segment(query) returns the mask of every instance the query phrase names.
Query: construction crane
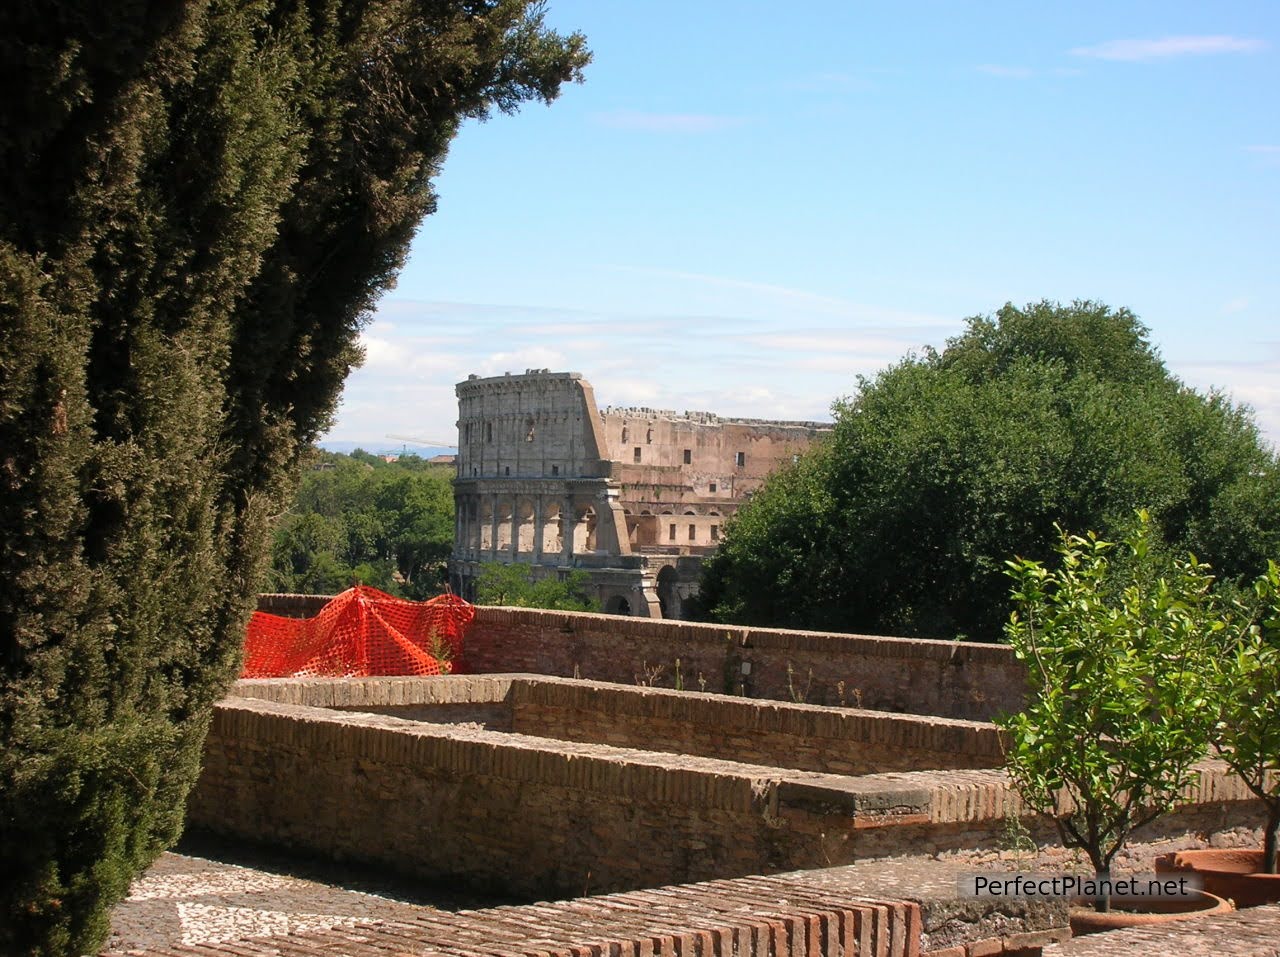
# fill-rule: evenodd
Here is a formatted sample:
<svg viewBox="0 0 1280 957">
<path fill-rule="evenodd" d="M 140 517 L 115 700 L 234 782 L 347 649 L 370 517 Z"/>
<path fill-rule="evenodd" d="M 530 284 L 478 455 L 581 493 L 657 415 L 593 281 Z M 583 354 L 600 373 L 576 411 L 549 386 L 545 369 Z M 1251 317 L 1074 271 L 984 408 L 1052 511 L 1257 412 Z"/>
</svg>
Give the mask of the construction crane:
<svg viewBox="0 0 1280 957">
<path fill-rule="evenodd" d="M 418 437 L 388 434 L 386 438 L 422 446 L 439 448 L 456 449 L 458 448 L 457 444 Z M 407 453 L 407 444 L 403 451 Z"/>
</svg>

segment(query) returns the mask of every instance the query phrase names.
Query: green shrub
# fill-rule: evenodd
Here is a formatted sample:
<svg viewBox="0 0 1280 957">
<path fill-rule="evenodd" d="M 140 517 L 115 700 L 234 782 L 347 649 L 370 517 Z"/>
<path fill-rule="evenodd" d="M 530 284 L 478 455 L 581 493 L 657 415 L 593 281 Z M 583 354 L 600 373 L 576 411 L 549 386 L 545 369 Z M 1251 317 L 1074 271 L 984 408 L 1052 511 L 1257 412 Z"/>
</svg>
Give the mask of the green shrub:
<svg viewBox="0 0 1280 957">
<path fill-rule="evenodd" d="M 1112 861 L 1134 830 L 1167 811 L 1196 776 L 1192 766 L 1206 754 L 1214 712 L 1205 673 L 1222 622 L 1212 600 L 1209 570 L 1192 557 L 1164 564 L 1151 555 L 1151 525 L 1144 512 L 1139 528 L 1119 546 L 1095 537 L 1063 536 L 1056 570 L 1028 558 L 1009 562 L 1016 608 L 1007 628 L 1008 641 L 1029 672 L 1029 701 L 1023 712 L 998 719 L 1009 740 L 1005 760 L 1014 785 L 1029 808 L 1053 819 L 1065 847 L 1083 849 L 1099 877 L 1109 875 Z"/>
</svg>

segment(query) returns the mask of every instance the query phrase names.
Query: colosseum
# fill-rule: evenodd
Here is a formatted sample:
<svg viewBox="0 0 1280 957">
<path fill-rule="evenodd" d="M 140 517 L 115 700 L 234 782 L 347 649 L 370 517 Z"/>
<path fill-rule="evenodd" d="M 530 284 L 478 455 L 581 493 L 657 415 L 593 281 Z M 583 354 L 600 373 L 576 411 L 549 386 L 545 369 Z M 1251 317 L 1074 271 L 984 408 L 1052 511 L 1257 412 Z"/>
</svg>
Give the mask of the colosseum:
<svg viewBox="0 0 1280 957">
<path fill-rule="evenodd" d="M 455 545 L 449 568 L 452 585 L 459 594 L 472 598 L 475 580 L 485 562 L 529 564 L 538 576 L 561 575 L 576 568 L 587 573 L 591 589 L 606 612 L 652 618 L 681 618 L 684 605 L 697 591 L 701 561 L 716 548 L 725 523 L 774 470 L 830 431 L 829 423 L 726 418 L 707 412 L 677 412 L 644 408 L 597 409 L 591 385 L 578 373 L 541 370 L 484 378 L 473 375 L 455 387 L 459 402 Z"/>
</svg>

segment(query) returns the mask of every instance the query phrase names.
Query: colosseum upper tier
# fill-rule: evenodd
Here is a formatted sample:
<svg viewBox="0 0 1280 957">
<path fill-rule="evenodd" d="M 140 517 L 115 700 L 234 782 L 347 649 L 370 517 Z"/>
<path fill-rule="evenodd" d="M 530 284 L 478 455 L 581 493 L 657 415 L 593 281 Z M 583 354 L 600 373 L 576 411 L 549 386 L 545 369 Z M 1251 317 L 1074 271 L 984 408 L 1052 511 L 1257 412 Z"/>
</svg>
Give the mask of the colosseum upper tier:
<svg viewBox="0 0 1280 957">
<path fill-rule="evenodd" d="M 631 408 L 597 410 L 591 385 L 579 373 L 528 369 L 524 374 L 482 378 L 473 375 L 455 387 L 459 402 L 455 543 L 449 571 L 454 589 L 470 597 L 483 562 L 528 563 L 538 576 L 554 576 L 576 568 L 587 573 L 591 590 L 607 612 L 647 617 L 681 618 L 682 604 L 696 593 L 701 561 L 716 548 L 725 523 L 773 471 L 831 431 L 828 423 L 725 418 L 710 413 Z"/>
</svg>

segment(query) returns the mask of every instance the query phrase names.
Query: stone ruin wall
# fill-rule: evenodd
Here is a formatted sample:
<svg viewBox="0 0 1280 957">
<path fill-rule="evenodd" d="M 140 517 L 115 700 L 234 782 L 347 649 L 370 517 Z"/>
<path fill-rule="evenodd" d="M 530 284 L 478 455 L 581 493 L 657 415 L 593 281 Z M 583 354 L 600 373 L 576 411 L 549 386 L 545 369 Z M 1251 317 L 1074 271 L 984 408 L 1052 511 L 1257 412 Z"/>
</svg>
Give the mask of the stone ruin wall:
<svg viewBox="0 0 1280 957">
<path fill-rule="evenodd" d="M 627 518 L 628 536 L 632 549 L 660 554 L 707 555 L 718 545 L 725 521 L 762 485 L 769 475 L 791 461 L 831 429 L 824 423 L 725 418 L 706 412 L 678 412 L 645 408 L 606 408 L 601 416 L 614 474 L 621 484 L 620 500 Z"/>
<path fill-rule="evenodd" d="M 772 471 L 791 460 L 830 429 L 821 423 L 722 418 L 710 413 L 678 413 L 648 409 L 597 409 L 591 385 L 578 374 L 529 369 L 525 374 L 469 379 L 456 387 L 459 404 L 455 543 L 450 565 L 451 582 L 458 593 L 470 597 L 483 562 L 527 564 L 541 578 L 581 569 L 589 576 L 590 588 L 606 612 L 651 618 L 680 618 L 682 603 L 696 592 L 701 559 L 715 549 L 728 519 Z"/>
</svg>

